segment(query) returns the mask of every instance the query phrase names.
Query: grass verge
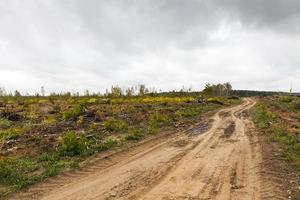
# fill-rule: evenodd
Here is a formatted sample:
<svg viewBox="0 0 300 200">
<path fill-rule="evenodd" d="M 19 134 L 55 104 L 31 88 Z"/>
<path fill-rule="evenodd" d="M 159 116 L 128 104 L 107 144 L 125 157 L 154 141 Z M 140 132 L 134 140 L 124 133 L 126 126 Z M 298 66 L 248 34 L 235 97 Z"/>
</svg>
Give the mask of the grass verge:
<svg viewBox="0 0 300 200">
<path fill-rule="evenodd" d="M 272 141 L 278 143 L 281 149 L 282 155 L 284 159 L 292 164 L 296 169 L 300 171 L 300 142 L 295 134 L 291 133 L 287 130 L 287 126 L 285 122 L 281 119 L 273 112 L 269 111 L 264 104 L 260 103 L 255 106 L 252 110 L 251 115 L 252 120 L 261 131 Z"/>
</svg>

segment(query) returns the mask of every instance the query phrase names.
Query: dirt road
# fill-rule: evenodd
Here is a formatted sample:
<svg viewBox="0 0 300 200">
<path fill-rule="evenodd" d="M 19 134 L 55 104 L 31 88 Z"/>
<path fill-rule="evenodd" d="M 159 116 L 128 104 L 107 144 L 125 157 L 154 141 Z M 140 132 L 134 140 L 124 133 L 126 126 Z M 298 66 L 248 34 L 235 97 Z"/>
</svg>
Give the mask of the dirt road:
<svg viewBox="0 0 300 200">
<path fill-rule="evenodd" d="M 151 200 L 216 199 L 224 200 L 229 199 L 245 200 L 250 199 L 274 199 L 274 188 L 271 182 L 262 179 L 260 175 L 262 155 L 260 145 L 253 129 L 253 125 L 249 120 L 248 110 L 256 103 L 250 99 L 245 99 L 241 105 L 235 107 L 222 110 L 213 116 L 209 129 L 203 131 L 207 125 L 200 123 L 189 130 L 172 137 L 162 139 L 155 143 L 145 144 L 131 150 L 127 153 L 104 158 L 97 164 L 82 172 L 71 173 L 59 179 L 61 182 L 46 183 L 35 190 L 44 189 L 44 195 L 35 197 L 32 189 L 29 197 L 28 193 L 26 198 L 34 198 L 47 200 L 100 199 L 136 199 Z"/>
</svg>

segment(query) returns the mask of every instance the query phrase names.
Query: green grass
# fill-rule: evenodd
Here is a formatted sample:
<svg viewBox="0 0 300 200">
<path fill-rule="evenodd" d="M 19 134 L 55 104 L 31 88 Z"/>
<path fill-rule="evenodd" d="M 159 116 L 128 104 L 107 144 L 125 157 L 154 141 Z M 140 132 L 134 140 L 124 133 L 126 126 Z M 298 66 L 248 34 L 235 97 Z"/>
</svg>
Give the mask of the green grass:
<svg viewBox="0 0 300 200">
<path fill-rule="evenodd" d="M 0 131 L 0 140 L 5 140 L 14 139 L 22 135 L 23 135 L 25 130 L 23 128 L 17 127 L 11 127 L 8 129 Z"/>
<path fill-rule="evenodd" d="M 288 161 L 290 161 L 300 172 L 300 142 L 294 134 L 290 133 L 287 131 L 285 123 L 278 118 L 275 114 L 267 110 L 265 106 L 262 104 L 257 104 L 252 110 L 251 117 L 255 124 L 273 141 L 279 144 L 282 150 L 282 154 L 284 158 Z"/>
<path fill-rule="evenodd" d="M 270 126 L 270 124 L 275 122 L 278 121 L 278 120 L 274 113 L 267 111 L 266 107 L 262 104 L 257 104 L 254 108 L 252 114 L 252 120 L 256 123 L 259 128 L 266 128 Z"/>
<path fill-rule="evenodd" d="M 112 138 L 110 138 L 106 139 L 107 140 L 101 142 L 97 145 L 96 146 L 95 150 L 96 149 L 99 151 L 97 152 L 102 151 L 108 150 L 118 145 L 119 143 L 118 141 Z"/>
<path fill-rule="evenodd" d="M 157 132 L 159 128 L 165 127 L 170 125 L 171 119 L 168 115 L 162 114 L 158 112 L 154 112 L 156 113 L 151 114 L 148 119 L 148 132 L 153 134 Z"/>
<path fill-rule="evenodd" d="M 5 118 L 0 118 L 0 128 L 2 129 L 6 129 L 12 126 L 13 124 L 11 121 Z"/>
<path fill-rule="evenodd" d="M 113 132 L 116 131 L 114 132 L 126 131 L 127 129 L 127 125 L 125 121 L 118 119 L 112 118 L 108 118 L 104 123 L 104 128 L 109 131 Z"/>
<path fill-rule="evenodd" d="M 62 134 L 59 144 L 59 152 L 61 156 L 71 156 L 83 154 L 87 149 L 88 148 L 87 143 L 87 138 L 82 133 L 78 138 L 75 131 L 68 131 Z"/>
<path fill-rule="evenodd" d="M 140 140 L 145 136 L 142 134 L 142 130 L 138 128 L 135 128 L 131 130 L 129 134 L 125 137 L 125 140 L 130 141 L 136 141 Z"/>
<path fill-rule="evenodd" d="M 298 100 L 299 101 L 295 101 L 293 104 L 293 106 L 294 110 L 299 111 L 300 111 L 300 101 Z"/>
<path fill-rule="evenodd" d="M 136 142 L 145 138 L 151 134 L 167 130 L 172 130 L 172 125 L 176 122 L 181 122 L 187 125 L 193 123 L 198 116 L 221 107 L 220 105 L 214 104 L 200 104 L 196 103 L 196 96 L 154 96 L 120 97 L 113 98 L 105 97 L 73 97 L 65 94 L 65 96 L 37 97 L 21 97 L 17 99 L 13 97 L 0 97 L 0 101 L 3 100 L 5 109 L 13 113 L 16 110 L 20 110 L 19 114 L 24 117 L 18 121 L 10 121 L 4 118 L 0 118 L 0 142 L 16 138 L 21 139 L 12 142 L 11 144 L 23 148 L 19 148 L 13 151 L 7 151 L 8 147 L 2 151 L 9 154 L 0 160 L 0 176 L 1 180 L 0 184 L 8 187 L 10 191 L 15 191 L 40 181 L 50 176 L 54 176 L 62 171 L 76 167 L 83 160 L 95 153 L 112 149 L 129 143 Z M 236 100 L 226 100 L 226 98 L 219 98 L 228 105 L 232 105 L 236 104 Z M 27 148 L 31 148 L 30 151 L 21 151 Z"/>
<path fill-rule="evenodd" d="M 34 182 L 37 178 L 37 176 L 29 174 L 34 171 L 38 168 L 38 164 L 35 162 L 29 159 L 13 159 L 3 158 L 1 159 L 0 160 L 0 182 L 1 184 L 10 185 L 11 189 L 14 190 L 20 189 Z"/>
<path fill-rule="evenodd" d="M 71 108 L 63 112 L 62 111 L 62 116 L 64 120 L 76 120 L 78 116 L 79 117 L 80 116 L 83 110 L 83 106 L 82 106 L 78 104 L 75 105 Z"/>
<path fill-rule="evenodd" d="M 175 112 L 175 116 L 180 117 L 186 118 L 186 117 L 188 118 L 193 117 L 199 115 L 202 111 L 201 107 L 198 107 L 194 108 L 182 109 Z"/>
<path fill-rule="evenodd" d="M 282 96 L 279 98 L 279 102 L 280 101 L 284 103 L 289 103 L 293 101 L 293 97 L 291 96 Z"/>
</svg>

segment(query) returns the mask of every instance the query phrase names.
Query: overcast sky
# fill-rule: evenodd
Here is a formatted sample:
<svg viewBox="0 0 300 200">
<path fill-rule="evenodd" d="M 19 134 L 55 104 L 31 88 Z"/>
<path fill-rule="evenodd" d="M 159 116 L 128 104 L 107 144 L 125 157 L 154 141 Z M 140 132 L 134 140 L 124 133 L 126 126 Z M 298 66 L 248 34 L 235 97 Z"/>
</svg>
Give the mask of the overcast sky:
<svg viewBox="0 0 300 200">
<path fill-rule="evenodd" d="M 230 81 L 235 89 L 279 90 L 288 91 L 292 82 L 294 91 L 300 91 L 300 0 L 294 0 L 0 0 L 0 87 L 4 87 L 8 90 L 19 90 L 23 92 L 34 92 L 39 91 L 41 86 L 45 87 L 46 91 L 82 91 L 86 89 L 93 91 L 103 91 L 111 86 L 117 84 L 124 87 L 141 83 L 164 90 L 179 89 L 184 85 L 200 91 L 207 82 L 211 83 Z"/>
</svg>

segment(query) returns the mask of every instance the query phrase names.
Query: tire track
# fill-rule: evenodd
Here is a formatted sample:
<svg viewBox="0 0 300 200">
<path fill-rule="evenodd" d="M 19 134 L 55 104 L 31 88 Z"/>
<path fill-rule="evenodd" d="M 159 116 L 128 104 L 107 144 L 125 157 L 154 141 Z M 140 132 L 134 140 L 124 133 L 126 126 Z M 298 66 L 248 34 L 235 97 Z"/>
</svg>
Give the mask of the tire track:
<svg viewBox="0 0 300 200">
<path fill-rule="evenodd" d="M 55 200 L 62 199 L 66 200 L 81 199 L 125 199 L 157 200 L 206 199 L 218 199 L 222 200 L 233 199 L 239 200 L 256 199 L 275 199 L 272 193 L 277 193 L 272 180 L 266 182 L 264 176 L 270 176 L 261 169 L 262 164 L 261 146 L 254 131 L 253 125 L 248 119 L 248 111 L 256 103 L 250 99 L 245 99 L 243 104 L 222 110 L 212 117 L 212 124 L 208 125 L 199 123 L 190 129 L 171 138 L 163 137 L 152 142 L 146 142 L 130 150 L 117 152 L 103 157 L 94 159 L 91 166 L 74 172 L 69 172 L 58 178 L 54 178 L 41 186 L 43 192 L 43 196 L 31 195 L 38 193 L 40 188 L 33 189 L 27 193 L 28 199 L 36 199 Z"/>
</svg>

